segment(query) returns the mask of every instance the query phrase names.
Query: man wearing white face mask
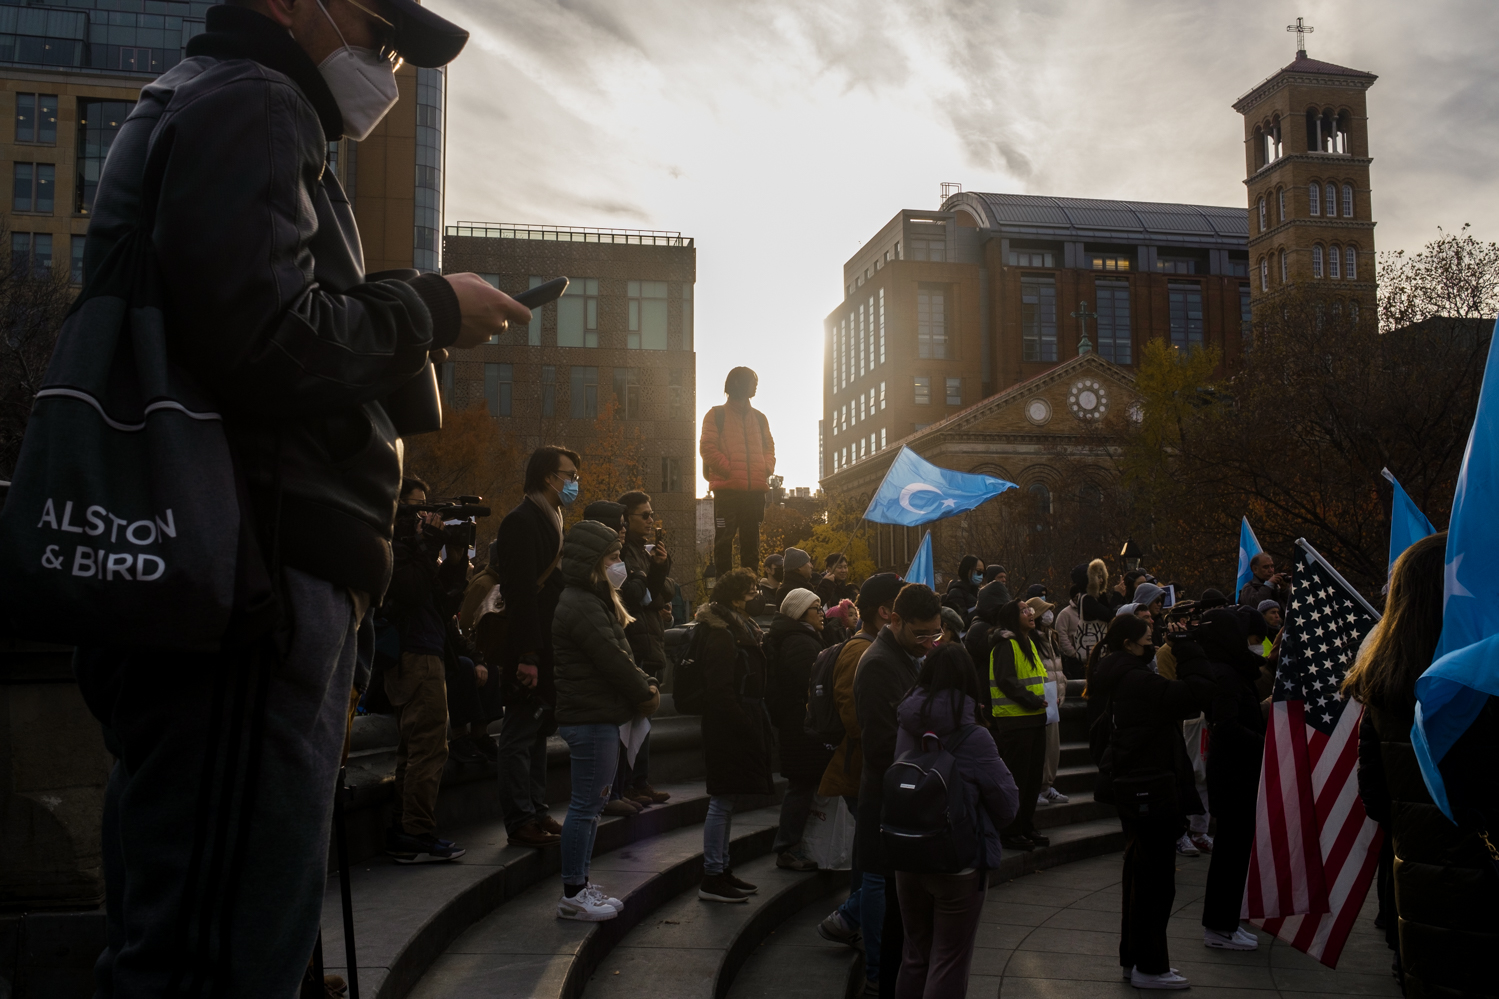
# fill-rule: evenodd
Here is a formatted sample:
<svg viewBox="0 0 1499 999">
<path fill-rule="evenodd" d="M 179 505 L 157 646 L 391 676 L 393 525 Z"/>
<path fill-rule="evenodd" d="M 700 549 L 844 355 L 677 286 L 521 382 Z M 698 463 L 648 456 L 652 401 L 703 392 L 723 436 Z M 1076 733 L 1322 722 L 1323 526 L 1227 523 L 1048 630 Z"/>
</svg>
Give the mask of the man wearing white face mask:
<svg viewBox="0 0 1499 999">
<path fill-rule="evenodd" d="M 158 996 L 183 987 L 222 995 L 289 999 L 309 961 L 321 911 L 333 800 L 364 611 L 381 600 L 392 573 L 392 531 L 401 474 L 402 407 L 393 405 L 448 347 L 473 347 L 530 312 L 474 275 L 367 275 L 351 205 L 324 161 L 329 140 L 367 136 L 396 100 L 395 59 L 436 68 L 461 51 L 468 34 L 410 0 L 248 0 L 212 8 L 181 63 L 147 85 L 118 133 L 100 179 L 84 255 L 85 296 L 110 251 L 137 232 L 145 233 L 160 277 L 169 361 L 191 376 L 220 414 L 236 463 L 247 587 L 260 580 L 275 594 L 260 615 L 243 606 L 244 626 L 217 653 L 90 647 L 78 649 L 79 688 L 104 725 L 117 758 L 104 815 L 103 853 L 108 895 L 108 945 L 95 970 L 99 995 Z M 191 469 L 195 454 L 171 454 L 175 467 Z"/>
</svg>

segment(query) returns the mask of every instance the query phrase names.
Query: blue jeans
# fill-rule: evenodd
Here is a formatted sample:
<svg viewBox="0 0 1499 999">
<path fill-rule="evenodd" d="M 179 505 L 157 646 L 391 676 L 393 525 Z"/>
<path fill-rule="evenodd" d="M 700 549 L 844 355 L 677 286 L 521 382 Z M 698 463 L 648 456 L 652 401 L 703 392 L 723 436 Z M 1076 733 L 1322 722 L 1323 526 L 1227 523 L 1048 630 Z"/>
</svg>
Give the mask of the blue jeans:
<svg viewBox="0 0 1499 999">
<path fill-rule="evenodd" d="M 866 978 L 871 981 L 878 981 L 880 976 L 881 941 L 885 914 L 885 877 L 864 873 L 860 894 L 860 925 L 866 952 Z"/>
<path fill-rule="evenodd" d="M 561 834 L 561 874 L 564 885 L 581 885 L 586 883 L 600 814 L 607 801 L 617 762 L 619 743 L 619 726 L 608 724 L 562 725 L 557 731 L 570 747 L 571 782 L 572 786 L 570 803 Z"/>
<path fill-rule="evenodd" d="M 731 866 L 729 851 L 733 799 L 726 796 L 711 796 L 703 827 L 704 857 L 704 872 L 709 875 L 721 874 Z"/>
</svg>

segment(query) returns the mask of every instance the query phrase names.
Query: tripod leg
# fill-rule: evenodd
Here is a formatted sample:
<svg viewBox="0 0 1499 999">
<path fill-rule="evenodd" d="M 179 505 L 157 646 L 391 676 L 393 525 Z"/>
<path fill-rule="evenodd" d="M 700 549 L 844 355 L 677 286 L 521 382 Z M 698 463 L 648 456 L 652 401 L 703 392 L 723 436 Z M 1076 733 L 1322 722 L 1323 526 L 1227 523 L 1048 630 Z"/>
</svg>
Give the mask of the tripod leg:
<svg viewBox="0 0 1499 999">
<path fill-rule="evenodd" d="M 340 769 L 334 812 L 334 833 L 339 869 L 346 962 L 346 973 L 350 999 L 359 999 L 358 971 L 353 918 L 348 853 L 345 830 L 344 799 L 346 790 L 344 782 L 345 771 Z"/>
</svg>

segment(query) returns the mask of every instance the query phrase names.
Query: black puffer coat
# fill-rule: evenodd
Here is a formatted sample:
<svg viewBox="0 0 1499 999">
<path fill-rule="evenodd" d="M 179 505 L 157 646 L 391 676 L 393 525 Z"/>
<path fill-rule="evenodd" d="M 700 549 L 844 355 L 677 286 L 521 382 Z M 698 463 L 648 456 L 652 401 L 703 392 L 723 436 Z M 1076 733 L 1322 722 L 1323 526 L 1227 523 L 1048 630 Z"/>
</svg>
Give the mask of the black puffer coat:
<svg viewBox="0 0 1499 999">
<path fill-rule="evenodd" d="M 820 779 L 833 755 L 821 741 L 807 735 L 804 730 L 809 679 L 813 663 L 823 647 L 821 637 L 811 625 L 777 613 L 764 640 L 764 651 L 772 672 L 770 685 L 772 694 L 768 705 L 773 723 L 778 732 L 780 771 L 787 779 L 815 781 Z"/>
<path fill-rule="evenodd" d="M 1177 778 L 1177 797 L 1181 817 L 1205 812 L 1196 791 L 1192 767 L 1183 742 L 1181 721 L 1198 716 L 1200 709 L 1187 682 L 1166 679 L 1150 669 L 1149 660 L 1123 652 L 1107 654 L 1094 668 L 1090 698 L 1112 707 L 1113 722 L 1114 775 L 1118 777 L 1150 771 L 1174 773 Z"/>
<path fill-rule="evenodd" d="M 1207 785 L 1212 812 L 1222 816 L 1254 813 L 1264 746 L 1265 726 L 1255 686 L 1264 660 L 1247 649 L 1247 637 L 1234 612 L 1224 609 L 1208 611 L 1200 627 L 1172 641 L 1178 679 L 1189 684 L 1200 710 L 1205 712 L 1212 739 L 1207 764 Z"/>
<path fill-rule="evenodd" d="M 773 789 L 770 758 L 773 738 L 765 701 L 767 674 L 759 628 L 746 616 L 722 605 L 707 604 L 696 613 L 697 627 L 709 629 L 701 647 L 704 687 L 704 708 L 701 720 L 707 788 L 709 795 L 770 794 Z"/>
<path fill-rule="evenodd" d="M 1393 837 L 1395 897 L 1406 996 L 1412 999 L 1499 995 L 1499 979 L 1494 976 L 1493 956 L 1499 948 L 1499 879 L 1477 831 L 1481 824 L 1499 844 L 1499 774 L 1493 763 L 1499 756 L 1499 700 L 1491 696 L 1476 720 L 1442 760 L 1440 768 L 1459 826 L 1444 817 L 1427 792 L 1410 739 L 1414 711 L 1367 708 L 1376 739 L 1360 739 L 1359 789 L 1369 814 L 1385 825 Z"/>
</svg>

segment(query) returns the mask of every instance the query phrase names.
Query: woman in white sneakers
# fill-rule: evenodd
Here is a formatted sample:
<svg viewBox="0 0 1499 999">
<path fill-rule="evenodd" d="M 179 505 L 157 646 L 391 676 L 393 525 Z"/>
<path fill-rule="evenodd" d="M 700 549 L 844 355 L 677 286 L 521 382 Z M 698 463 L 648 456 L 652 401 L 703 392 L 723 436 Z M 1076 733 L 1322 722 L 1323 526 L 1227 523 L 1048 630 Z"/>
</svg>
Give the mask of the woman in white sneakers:
<svg viewBox="0 0 1499 999">
<path fill-rule="evenodd" d="M 553 620 L 557 731 L 570 747 L 572 794 L 561 837 L 561 872 L 564 891 L 557 910 L 559 918 L 593 921 L 613 920 L 624 904 L 589 881 L 588 874 L 597 826 L 617 767 L 621 725 L 637 716 L 654 714 L 660 700 L 656 681 L 636 667 L 623 629 L 632 621 L 619 599 L 616 590 L 626 577 L 617 531 L 600 523 L 584 519 L 567 531 L 560 569 L 567 583 Z"/>
</svg>

